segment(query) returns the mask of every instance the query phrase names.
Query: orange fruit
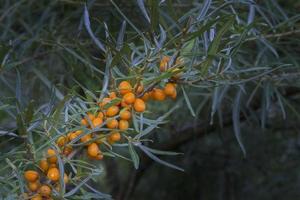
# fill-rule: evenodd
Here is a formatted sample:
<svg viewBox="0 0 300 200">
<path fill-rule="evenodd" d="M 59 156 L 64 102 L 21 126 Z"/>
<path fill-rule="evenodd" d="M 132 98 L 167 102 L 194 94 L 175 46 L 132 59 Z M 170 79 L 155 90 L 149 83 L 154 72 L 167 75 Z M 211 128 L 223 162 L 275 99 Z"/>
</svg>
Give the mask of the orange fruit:
<svg viewBox="0 0 300 200">
<path fill-rule="evenodd" d="M 153 93 L 152 94 L 154 99 L 158 101 L 162 101 L 165 100 L 166 96 L 163 90 L 161 89 L 155 88 L 154 90 L 153 88 Z"/>
<path fill-rule="evenodd" d="M 171 97 L 172 99 L 176 99 L 177 95 L 177 91 L 175 89 L 175 91 L 172 95 Z"/>
<path fill-rule="evenodd" d="M 102 100 L 99 104 L 100 107 L 103 107 L 104 106 L 111 101 L 111 98 L 106 98 L 108 97 L 102 99 Z"/>
<path fill-rule="evenodd" d="M 36 182 L 29 182 L 28 185 L 29 190 L 33 192 L 37 191 L 40 185 L 39 181 L 34 181 Z"/>
<path fill-rule="evenodd" d="M 118 88 L 121 95 L 125 95 L 127 93 L 132 91 L 132 87 L 130 83 L 127 81 L 122 81 L 119 85 L 119 87 Z"/>
<path fill-rule="evenodd" d="M 104 156 L 102 155 L 104 154 L 99 154 L 95 157 L 92 157 L 96 160 L 102 160 Z"/>
<path fill-rule="evenodd" d="M 91 134 L 88 134 L 84 135 L 84 136 L 80 138 L 80 141 L 83 143 L 85 143 L 92 139 Z"/>
<path fill-rule="evenodd" d="M 25 170 L 24 177 L 27 181 L 32 182 L 36 181 L 39 177 L 39 176 L 38 172 L 37 172 L 33 170 L 27 170 L 26 172 Z"/>
<path fill-rule="evenodd" d="M 48 161 L 46 159 L 42 159 L 39 163 L 39 166 L 43 172 L 46 172 L 48 170 L 49 166 Z"/>
<path fill-rule="evenodd" d="M 69 178 L 67 174 L 65 172 L 64 175 L 64 183 L 67 184 L 69 182 Z"/>
<path fill-rule="evenodd" d="M 78 134 L 76 135 L 78 136 L 82 133 L 84 132 L 82 130 L 78 130 L 74 132 L 76 133 L 74 134 Z"/>
<path fill-rule="evenodd" d="M 98 118 L 96 118 L 92 121 L 93 127 L 97 127 L 101 125 L 103 122 L 102 118 L 96 117 Z"/>
<path fill-rule="evenodd" d="M 176 89 L 174 85 L 175 84 L 169 83 L 167 83 L 164 88 L 164 92 L 167 96 L 171 96 L 175 94 L 173 93 L 176 93 Z"/>
<path fill-rule="evenodd" d="M 57 140 L 56 142 L 59 147 L 60 147 L 64 146 L 67 142 L 67 138 L 64 136 L 60 136 Z"/>
<path fill-rule="evenodd" d="M 160 63 L 159 67 L 161 72 L 163 72 L 167 70 L 168 68 L 168 62 L 170 61 L 170 57 L 168 56 L 163 56 L 160 62 Z"/>
<path fill-rule="evenodd" d="M 72 133 L 68 135 L 68 139 L 71 141 L 75 139 L 78 135 L 74 132 L 72 132 Z"/>
<path fill-rule="evenodd" d="M 48 169 L 54 168 L 58 168 L 57 167 L 56 163 L 51 163 L 53 164 L 50 164 Z"/>
<path fill-rule="evenodd" d="M 146 108 L 146 104 L 145 103 L 142 99 L 138 98 L 137 98 L 134 103 L 134 108 L 136 112 L 144 112 Z"/>
<path fill-rule="evenodd" d="M 83 118 L 82 120 L 81 118 L 81 125 L 86 126 L 90 125 L 89 124 L 87 120 Z"/>
<path fill-rule="evenodd" d="M 34 195 L 31 199 L 32 200 L 42 200 L 42 196 L 38 194 Z"/>
<path fill-rule="evenodd" d="M 108 108 L 106 112 L 106 116 L 111 117 L 116 116 L 114 115 L 118 114 L 119 110 L 119 107 L 117 106 L 112 106 Z"/>
<path fill-rule="evenodd" d="M 120 120 L 119 123 L 119 129 L 123 131 L 127 130 L 129 126 L 129 124 L 127 120 Z"/>
<path fill-rule="evenodd" d="M 149 100 L 150 96 L 149 92 L 148 92 L 144 93 L 144 95 L 142 96 L 142 100 L 147 101 Z"/>
<path fill-rule="evenodd" d="M 106 126 L 108 127 L 106 128 L 114 129 L 118 127 L 118 120 L 114 119 L 108 119 L 107 122 Z"/>
<path fill-rule="evenodd" d="M 91 113 L 87 113 L 87 117 L 91 120 L 89 121 L 93 121 L 95 119 L 95 115 Z"/>
<path fill-rule="evenodd" d="M 97 116 L 97 118 L 99 118 L 103 119 L 104 117 L 104 116 L 103 112 L 99 112 Z"/>
<path fill-rule="evenodd" d="M 65 147 L 64 146 L 63 153 L 66 157 L 67 156 L 71 154 L 73 150 L 72 146 L 69 145 Z"/>
<path fill-rule="evenodd" d="M 120 141 L 121 139 L 121 134 L 118 132 L 114 132 L 110 134 L 109 139 L 113 142 Z"/>
<path fill-rule="evenodd" d="M 45 197 L 49 197 L 51 194 L 51 188 L 47 185 L 42 185 L 39 189 L 39 191 L 38 191 L 40 195 L 44 196 Z"/>
<path fill-rule="evenodd" d="M 133 92 L 129 92 L 127 93 L 123 96 L 123 100 L 126 104 L 130 104 L 134 103 L 135 99 L 135 94 L 131 93 Z"/>
<path fill-rule="evenodd" d="M 87 151 L 89 156 L 94 157 L 96 157 L 100 152 L 100 150 L 97 144 L 95 143 L 91 143 L 88 147 Z"/>
<path fill-rule="evenodd" d="M 144 91 L 144 87 L 141 83 L 136 89 L 136 92 L 139 94 L 143 92 Z"/>
<path fill-rule="evenodd" d="M 117 97 L 116 93 L 114 92 L 110 92 L 109 95 L 110 98 L 113 99 Z"/>
<path fill-rule="evenodd" d="M 50 148 L 50 149 L 47 150 L 47 159 L 49 163 L 56 163 L 57 161 L 56 153 L 55 150 L 54 150 Z"/>
<path fill-rule="evenodd" d="M 60 176 L 58 168 L 54 167 L 56 168 L 50 168 L 48 171 L 47 175 L 48 179 L 55 182 L 59 180 Z"/>
<path fill-rule="evenodd" d="M 120 112 L 120 119 L 125 120 L 129 120 L 131 117 L 131 112 L 127 110 L 124 110 Z"/>
</svg>

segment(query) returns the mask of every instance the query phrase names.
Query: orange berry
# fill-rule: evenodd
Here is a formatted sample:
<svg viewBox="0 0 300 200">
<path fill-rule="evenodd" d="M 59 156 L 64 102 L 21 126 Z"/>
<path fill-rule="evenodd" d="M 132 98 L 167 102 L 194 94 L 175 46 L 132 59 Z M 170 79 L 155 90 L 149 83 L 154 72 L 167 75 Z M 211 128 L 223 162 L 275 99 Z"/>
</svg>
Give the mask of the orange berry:
<svg viewBox="0 0 300 200">
<path fill-rule="evenodd" d="M 103 107 L 104 106 L 111 101 L 111 98 L 103 98 L 101 102 L 99 104 L 100 107 Z"/>
<path fill-rule="evenodd" d="M 104 156 L 102 155 L 104 154 L 98 154 L 97 156 L 93 157 L 95 160 L 102 160 Z"/>
<path fill-rule="evenodd" d="M 144 87 L 141 83 L 136 89 L 136 92 L 139 94 L 143 92 L 144 91 Z"/>
<path fill-rule="evenodd" d="M 43 172 L 46 172 L 48 170 L 49 166 L 48 161 L 46 159 L 42 159 L 39 163 L 39 166 Z"/>
<path fill-rule="evenodd" d="M 50 178 L 50 180 L 55 182 L 58 181 L 60 176 L 59 171 L 57 168 L 50 168 L 48 171 L 47 176 L 49 180 Z"/>
<path fill-rule="evenodd" d="M 75 139 L 75 137 L 76 139 L 78 135 L 74 132 L 73 132 L 68 135 L 68 139 L 71 141 Z"/>
<path fill-rule="evenodd" d="M 92 121 L 93 125 L 93 127 L 97 127 L 101 125 L 103 122 L 102 118 L 96 117 L 98 118 L 96 118 Z"/>
<path fill-rule="evenodd" d="M 120 119 L 125 120 L 129 120 L 131 117 L 131 112 L 127 110 L 124 110 L 120 112 Z"/>
<path fill-rule="evenodd" d="M 147 101 L 149 100 L 150 96 L 149 92 L 147 92 L 142 96 L 142 100 Z"/>
<path fill-rule="evenodd" d="M 56 163 L 57 161 L 56 153 L 55 150 L 51 149 L 48 149 L 47 152 L 47 158 L 49 163 Z"/>
<path fill-rule="evenodd" d="M 64 136 L 60 136 L 57 140 L 56 142 L 59 147 L 60 147 L 64 146 L 67 142 L 67 138 Z"/>
<path fill-rule="evenodd" d="M 146 108 L 146 104 L 145 103 L 142 99 L 138 98 L 137 98 L 134 103 L 134 108 L 136 112 L 144 112 Z"/>
<path fill-rule="evenodd" d="M 42 196 L 38 194 L 34 195 L 31 199 L 32 200 L 42 200 Z"/>
<path fill-rule="evenodd" d="M 24 177 L 25 179 L 30 182 L 35 182 L 39 177 L 39 176 L 38 172 L 37 172 L 33 170 L 27 170 L 26 172 L 25 170 Z"/>
<path fill-rule="evenodd" d="M 29 190 L 33 192 L 37 191 L 40 185 L 39 181 L 34 181 L 36 182 L 29 182 L 28 185 Z"/>
<path fill-rule="evenodd" d="M 99 112 L 97 116 L 97 118 L 99 118 L 103 119 L 104 117 L 104 116 L 103 112 Z"/>
<path fill-rule="evenodd" d="M 87 115 L 91 122 L 92 121 L 95 119 L 95 115 L 91 113 L 88 113 Z"/>
<path fill-rule="evenodd" d="M 131 93 L 133 92 L 129 92 L 127 93 L 123 96 L 123 100 L 126 104 L 130 104 L 134 103 L 135 99 L 135 94 Z"/>
<path fill-rule="evenodd" d="M 69 178 L 67 174 L 65 172 L 64 175 L 64 183 L 67 184 L 69 182 Z"/>
<path fill-rule="evenodd" d="M 42 185 L 39 189 L 39 191 L 38 191 L 40 195 L 44 196 L 45 197 L 49 197 L 51 194 L 51 188 L 47 185 Z"/>
<path fill-rule="evenodd" d="M 81 125 L 86 126 L 90 125 L 89 124 L 87 120 L 83 118 L 82 120 L 81 118 Z"/>
<path fill-rule="evenodd" d="M 54 168 L 58 168 L 57 167 L 56 163 L 51 163 L 53 164 L 50 164 L 48 169 Z"/>
<path fill-rule="evenodd" d="M 119 89 L 120 94 L 123 95 L 127 93 L 132 91 L 132 87 L 130 83 L 127 81 L 122 81 L 119 85 L 118 89 Z"/>
<path fill-rule="evenodd" d="M 175 91 L 172 95 L 171 97 L 172 99 L 176 99 L 177 95 L 177 91 L 175 89 Z"/>
<path fill-rule="evenodd" d="M 116 93 L 114 92 L 110 92 L 109 95 L 110 98 L 113 99 L 117 97 Z"/>
<path fill-rule="evenodd" d="M 69 145 L 65 147 L 64 146 L 63 153 L 66 157 L 67 156 L 71 154 L 73 150 L 72 146 Z"/>
<path fill-rule="evenodd" d="M 84 135 L 84 136 L 80 138 L 80 141 L 83 143 L 85 143 L 92 139 L 91 134 L 86 134 L 88 135 Z"/>
<path fill-rule="evenodd" d="M 107 128 L 114 129 L 118 127 L 118 120 L 114 119 L 108 119 L 107 122 L 106 126 L 107 124 Z"/>
<path fill-rule="evenodd" d="M 121 139 L 121 134 L 118 132 L 114 132 L 110 134 L 109 139 L 113 142 L 120 141 Z"/>
<path fill-rule="evenodd" d="M 88 147 L 87 151 L 89 156 L 93 157 L 97 156 L 100 152 L 100 150 L 97 144 L 95 143 L 91 143 Z"/>
<path fill-rule="evenodd" d="M 167 70 L 168 68 L 168 62 L 170 61 L 170 57 L 168 56 L 163 56 L 163 57 L 160 62 L 160 66 L 158 67 L 160 67 L 160 71 L 163 72 Z"/>
<path fill-rule="evenodd" d="M 112 117 L 116 115 L 116 113 L 117 115 L 119 111 L 119 107 L 117 106 L 112 106 L 108 108 L 106 112 L 106 114 L 108 117 Z"/>
<path fill-rule="evenodd" d="M 174 95 L 175 91 L 176 93 L 176 89 L 174 85 L 175 84 L 169 83 L 168 82 L 164 88 L 164 92 L 167 96 L 171 96 Z"/>
<path fill-rule="evenodd" d="M 153 94 L 152 94 L 154 99 L 160 101 L 161 101 L 165 100 L 166 96 L 163 90 L 159 89 L 158 90 L 157 88 L 153 90 Z"/>
<path fill-rule="evenodd" d="M 84 132 L 82 130 L 78 130 L 74 132 L 76 133 L 74 134 L 78 134 L 76 135 L 78 136 Z"/>
<path fill-rule="evenodd" d="M 127 120 L 120 120 L 119 123 L 119 129 L 123 131 L 127 130 L 129 126 L 129 124 Z"/>
</svg>

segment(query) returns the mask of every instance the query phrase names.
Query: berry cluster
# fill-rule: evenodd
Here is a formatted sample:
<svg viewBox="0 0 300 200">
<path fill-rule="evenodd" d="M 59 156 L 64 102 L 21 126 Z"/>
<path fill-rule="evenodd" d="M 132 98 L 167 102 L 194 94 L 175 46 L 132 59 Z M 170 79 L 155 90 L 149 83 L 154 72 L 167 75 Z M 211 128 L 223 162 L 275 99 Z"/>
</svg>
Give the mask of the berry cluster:
<svg viewBox="0 0 300 200">
<path fill-rule="evenodd" d="M 51 199 L 52 189 L 59 191 L 60 186 L 59 181 L 61 175 L 58 168 L 58 154 L 65 156 L 69 156 L 73 152 L 73 148 L 72 144 L 81 144 L 86 147 L 88 158 L 96 160 L 103 160 L 103 153 L 100 148 L 102 144 L 111 145 L 121 140 L 124 133 L 128 130 L 133 112 L 138 113 L 143 113 L 146 109 L 146 102 L 150 100 L 163 101 L 168 97 L 175 99 L 177 95 L 176 84 L 171 82 L 166 83 L 163 88 L 155 87 L 151 87 L 146 90 L 142 82 L 138 81 L 133 85 L 128 81 L 121 81 L 118 86 L 99 102 L 97 102 L 98 108 L 94 113 L 87 113 L 81 120 L 81 125 L 92 131 L 89 133 L 84 133 L 83 129 L 74 131 L 59 137 L 56 142 L 58 150 L 52 149 L 48 149 L 46 158 L 41 160 L 39 163 L 39 170 L 26 170 L 24 176 L 28 184 L 27 185 L 32 200 L 47 199 Z M 165 56 L 161 61 L 160 66 L 161 73 L 167 69 L 170 58 Z M 63 178 L 66 185 L 70 177 L 65 173 Z M 106 134 L 96 130 L 100 128 L 105 128 L 108 130 Z"/>
</svg>

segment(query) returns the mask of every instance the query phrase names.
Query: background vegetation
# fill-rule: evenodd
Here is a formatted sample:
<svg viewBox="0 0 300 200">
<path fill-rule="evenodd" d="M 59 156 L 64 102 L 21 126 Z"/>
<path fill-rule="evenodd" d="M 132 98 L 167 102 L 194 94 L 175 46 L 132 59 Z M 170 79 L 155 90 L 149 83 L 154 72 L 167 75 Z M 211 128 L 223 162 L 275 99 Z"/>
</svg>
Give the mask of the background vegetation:
<svg viewBox="0 0 300 200">
<path fill-rule="evenodd" d="M 291 0 L 279 1 L 274 0 L 256 1 L 199 1 L 185 0 L 145 1 L 87 1 L 89 17 L 94 35 L 112 52 L 113 70 L 116 79 L 123 74 L 128 77 L 130 69 L 136 70 L 146 63 L 150 65 L 145 77 L 157 76 L 157 66 L 161 55 L 175 55 L 180 52 L 180 56 L 185 60 L 184 72 L 178 84 L 184 88 L 179 91 L 177 101 L 168 101 L 163 104 L 151 103 L 149 118 L 156 119 L 176 105 L 180 107 L 165 119 L 168 121 L 152 131 L 148 138 L 155 142 L 144 143 L 154 149 L 182 152 L 179 156 L 161 156 L 160 158 L 183 168 L 185 172 L 174 170 L 152 160 L 142 152 L 138 151 L 140 158 L 139 169 L 135 169 L 132 163 L 117 157 L 107 157 L 102 161 L 93 163 L 100 173 L 87 182 L 91 188 L 85 185 L 74 195 L 65 199 L 111 198 L 101 193 L 109 194 L 115 199 L 270 199 L 300 199 L 299 124 L 300 114 L 299 93 L 300 29 L 299 24 L 300 2 Z M 76 0 L 55 0 L 51 1 L 23 0 L 2 0 L 0 4 L 0 63 L 0 197 L 6 199 L 19 199 L 22 192 L 22 174 L 33 157 L 39 157 L 42 149 L 46 149 L 50 142 L 44 139 L 44 126 L 57 120 L 55 112 L 61 112 L 57 125 L 63 127 L 65 120 L 64 109 L 73 102 L 64 101 L 66 107 L 61 108 L 61 103 L 65 96 L 78 96 L 88 100 L 90 93 L 100 94 L 105 74 L 105 68 L 108 57 L 95 43 L 86 29 L 86 24 L 83 14 L 86 1 Z M 113 50 L 118 49 L 118 36 L 124 32 L 124 42 L 118 54 Z M 165 34 L 166 40 L 158 46 L 154 39 L 163 39 Z M 127 155 L 124 151 L 116 147 L 116 152 Z"/>
</svg>

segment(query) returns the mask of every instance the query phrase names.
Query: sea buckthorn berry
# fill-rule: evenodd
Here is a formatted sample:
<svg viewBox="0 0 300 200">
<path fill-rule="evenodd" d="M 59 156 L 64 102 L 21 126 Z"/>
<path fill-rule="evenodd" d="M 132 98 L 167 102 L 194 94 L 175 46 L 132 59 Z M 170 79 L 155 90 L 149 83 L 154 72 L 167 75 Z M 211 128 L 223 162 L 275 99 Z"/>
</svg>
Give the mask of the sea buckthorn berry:
<svg viewBox="0 0 300 200">
<path fill-rule="evenodd" d="M 119 107 L 117 106 L 112 106 L 108 108 L 106 112 L 106 116 L 111 117 L 116 116 L 114 115 L 118 114 L 119 110 Z"/>
<path fill-rule="evenodd" d="M 171 97 L 172 99 L 176 99 L 177 95 L 177 91 L 175 89 L 175 91 L 172 95 Z"/>
<path fill-rule="evenodd" d="M 86 126 L 90 125 L 89 124 L 87 120 L 83 118 L 82 120 L 81 118 L 81 125 Z"/>
<path fill-rule="evenodd" d="M 150 96 L 149 92 L 148 92 L 144 93 L 144 95 L 142 96 L 142 100 L 147 101 L 149 100 Z"/>
<path fill-rule="evenodd" d="M 71 141 L 75 139 L 75 137 L 76 139 L 78 135 L 74 132 L 72 132 L 72 133 L 68 135 L 68 139 Z"/>
<path fill-rule="evenodd" d="M 131 105 L 128 104 L 122 99 L 121 103 L 121 107 L 126 108 L 130 108 Z"/>
<path fill-rule="evenodd" d="M 131 117 L 131 112 L 127 110 L 124 110 L 120 112 L 120 119 L 125 120 L 129 120 Z"/>
<path fill-rule="evenodd" d="M 127 130 L 129 126 L 129 124 L 127 120 L 120 120 L 119 123 L 119 129 L 123 131 Z"/>
<path fill-rule="evenodd" d="M 56 142 L 59 147 L 60 147 L 64 146 L 67 142 L 67 138 L 64 136 L 60 136 L 57 140 Z"/>
<path fill-rule="evenodd" d="M 69 178 L 67 174 L 65 172 L 64 175 L 64 183 L 67 184 L 69 182 Z"/>
<path fill-rule="evenodd" d="M 175 84 L 169 83 L 168 82 L 164 88 L 164 92 L 167 96 L 171 96 L 175 94 L 173 93 L 176 93 L 176 89 L 174 85 Z"/>
<path fill-rule="evenodd" d="M 161 72 L 163 72 L 167 70 L 168 68 L 168 62 L 170 61 L 170 57 L 168 56 L 163 56 L 163 57 L 160 62 L 160 66 L 159 67 Z"/>
<path fill-rule="evenodd" d="M 97 156 L 93 157 L 92 158 L 96 160 L 102 160 L 104 156 L 102 155 L 104 154 L 98 154 Z"/>
<path fill-rule="evenodd" d="M 165 100 L 166 96 L 163 90 L 156 88 L 153 90 L 153 94 L 152 94 L 154 99 L 158 101 L 161 101 Z"/>
<path fill-rule="evenodd" d="M 100 152 L 100 150 L 97 144 L 95 143 L 91 143 L 88 147 L 87 151 L 89 156 L 94 157 L 96 157 Z"/>
<path fill-rule="evenodd" d="M 55 150 L 51 149 L 48 149 L 47 152 L 47 158 L 49 163 L 56 163 L 57 161 L 56 153 Z"/>
<path fill-rule="evenodd" d="M 103 119 L 104 117 L 104 116 L 103 112 L 99 112 L 97 116 L 97 118 L 99 118 Z"/>
<path fill-rule="evenodd" d="M 113 99 L 117 97 L 116 93 L 114 92 L 110 92 L 109 95 L 110 98 Z"/>
<path fill-rule="evenodd" d="M 40 195 L 44 196 L 45 197 L 49 197 L 51 194 L 51 188 L 47 185 L 42 185 L 39 189 L 38 191 Z"/>
<path fill-rule="evenodd" d="M 101 125 L 103 122 L 102 118 L 97 117 L 97 118 L 94 119 L 92 123 L 93 123 L 93 127 L 97 127 Z"/>
<path fill-rule="evenodd" d="M 143 84 L 142 84 L 138 85 L 138 87 L 136 88 L 136 92 L 139 94 L 143 92 L 144 91 L 144 87 Z"/>
<path fill-rule="evenodd" d="M 114 129 L 118 127 L 118 120 L 114 119 L 108 119 L 107 122 L 106 126 L 107 124 L 107 128 Z"/>
<path fill-rule="evenodd" d="M 146 108 L 146 104 L 145 103 L 142 99 L 138 98 L 137 98 L 134 103 L 134 108 L 136 112 L 144 112 Z"/>
<path fill-rule="evenodd" d="M 38 172 L 37 172 L 33 170 L 27 170 L 26 172 L 25 170 L 24 176 L 27 181 L 32 182 L 36 181 L 39 177 L 39 176 Z"/>
<path fill-rule="evenodd" d="M 127 93 L 132 91 L 132 87 L 130 83 L 126 81 L 122 81 L 119 85 L 119 86 L 118 88 L 121 95 L 125 95 Z"/>
<path fill-rule="evenodd" d="M 48 171 L 47 175 L 48 179 L 55 182 L 59 180 L 60 176 L 59 171 L 57 168 L 50 168 Z"/>
<path fill-rule="evenodd" d="M 84 132 L 82 130 L 78 130 L 74 132 L 76 133 L 74 134 L 78 134 L 76 135 L 78 136 Z"/>
<path fill-rule="evenodd" d="M 54 168 L 58 168 L 57 167 L 56 163 L 52 163 L 50 164 L 48 169 Z"/>
<path fill-rule="evenodd" d="M 87 115 L 90 121 L 93 121 L 95 119 L 95 115 L 91 113 L 88 113 Z"/>
<path fill-rule="evenodd" d="M 33 200 L 42 200 L 42 196 L 40 194 L 36 194 L 30 199 Z"/>
<path fill-rule="evenodd" d="M 122 140 L 121 139 L 121 134 L 118 132 L 114 132 L 112 133 L 111 133 L 109 137 L 110 141 L 115 142 Z"/>
<path fill-rule="evenodd" d="M 108 97 L 102 99 L 102 100 L 99 104 L 100 107 L 103 107 L 104 106 L 111 101 L 111 98 L 106 98 Z"/>
<path fill-rule="evenodd" d="M 28 185 L 29 190 L 33 192 L 37 191 L 40 185 L 39 181 L 34 181 L 36 182 L 29 182 Z"/>
<path fill-rule="evenodd" d="M 69 145 L 65 147 L 64 146 L 63 153 L 66 157 L 67 156 L 71 154 L 73 150 L 72 146 Z"/>
<path fill-rule="evenodd" d="M 123 96 L 123 100 L 126 104 L 130 104 L 134 103 L 135 99 L 135 94 L 131 93 L 133 92 L 129 92 L 127 93 Z"/>
<path fill-rule="evenodd" d="M 92 139 L 91 134 L 86 134 L 88 135 L 84 135 L 84 136 L 80 138 L 80 141 L 83 143 L 85 143 Z"/>
<path fill-rule="evenodd" d="M 48 161 L 46 159 L 42 159 L 39 163 L 39 166 L 43 172 L 46 172 L 48 170 L 49 166 Z"/>
</svg>

